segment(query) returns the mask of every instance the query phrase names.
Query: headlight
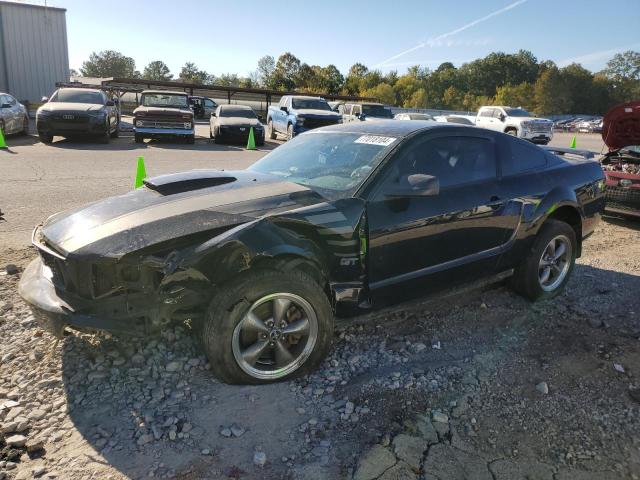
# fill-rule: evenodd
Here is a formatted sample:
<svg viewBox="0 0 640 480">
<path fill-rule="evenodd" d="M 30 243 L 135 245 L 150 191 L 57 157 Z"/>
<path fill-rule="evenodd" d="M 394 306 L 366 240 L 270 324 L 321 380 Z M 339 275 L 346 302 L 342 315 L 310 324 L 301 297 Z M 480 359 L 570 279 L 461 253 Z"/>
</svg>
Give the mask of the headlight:
<svg viewBox="0 0 640 480">
<path fill-rule="evenodd" d="M 39 117 L 45 117 L 50 115 L 51 113 L 50 111 L 46 110 L 38 110 L 36 116 Z"/>
<path fill-rule="evenodd" d="M 90 111 L 88 112 L 89 116 L 93 117 L 94 118 L 103 118 L 106 116 L 106 112 L 102 110 L 98 110 L 100 111 Z"/>
<path fill-rule="evenodd" d="M 190 129 L 191 127 L 191 123 L 189 122 L 184 122 L 184 124 L 183 124 L 185 129 Z"/>
</svg>

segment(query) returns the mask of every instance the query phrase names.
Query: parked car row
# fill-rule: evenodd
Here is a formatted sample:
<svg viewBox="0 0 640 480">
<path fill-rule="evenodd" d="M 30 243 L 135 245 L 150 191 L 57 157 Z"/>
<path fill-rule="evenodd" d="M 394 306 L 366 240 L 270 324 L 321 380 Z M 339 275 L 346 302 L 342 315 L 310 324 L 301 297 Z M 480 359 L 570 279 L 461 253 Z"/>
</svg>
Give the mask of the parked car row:
<svg viewBox="0 0 640 480">
<path fill-rule="evenodd" d="M 566 132 L 596 133 L 601 133 L 603 126 L 603 118 L 601 117 L 590 118 L 586 119 L 581 117 L 575 117 L 554 122 L 554 128 Z"/>
</svg>

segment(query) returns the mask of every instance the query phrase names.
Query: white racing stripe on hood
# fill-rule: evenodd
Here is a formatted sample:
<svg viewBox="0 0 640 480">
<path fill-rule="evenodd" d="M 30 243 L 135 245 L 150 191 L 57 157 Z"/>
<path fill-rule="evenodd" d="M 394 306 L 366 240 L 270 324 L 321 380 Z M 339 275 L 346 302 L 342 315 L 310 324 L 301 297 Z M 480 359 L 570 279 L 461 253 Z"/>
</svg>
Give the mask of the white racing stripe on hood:
<svg viewBox="0 0 640 480">
<path fill-rule="evenodd" d="M 131 229 L 149 223 L 199 210 L 208 209 L 213 210 L 218 207 L 244 201 L 255 200 L 309 190 L 305 187 L 291 182 L 279 182 L 239 188 L 228 189 L 203 195 L 178 199 L 174 201 L 165 202 L 128 213 L 91 228 L 72 231 L 69 236 L 60 242 L 61 248 L 68 252 L 72 252 L 117 233 Z"/>
</svg>

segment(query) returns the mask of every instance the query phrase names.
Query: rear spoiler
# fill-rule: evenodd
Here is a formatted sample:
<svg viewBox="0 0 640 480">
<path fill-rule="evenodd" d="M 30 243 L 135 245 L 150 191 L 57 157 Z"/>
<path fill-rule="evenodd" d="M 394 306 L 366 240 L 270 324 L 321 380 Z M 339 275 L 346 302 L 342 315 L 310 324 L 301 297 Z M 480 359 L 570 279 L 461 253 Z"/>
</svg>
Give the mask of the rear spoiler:
<svg viewBox="0 0 640 480">
<path fill-rule="evenodd" d="M 591 151 L 585 150 L 580 150 L 573 148 L 558 147 L 546 146 L 540 146 L 545 150 L 551 153 L 562 156 L 566 154 L 578 156 L 588 160 L 595 158 L 596 153 Z"/>
</svg>

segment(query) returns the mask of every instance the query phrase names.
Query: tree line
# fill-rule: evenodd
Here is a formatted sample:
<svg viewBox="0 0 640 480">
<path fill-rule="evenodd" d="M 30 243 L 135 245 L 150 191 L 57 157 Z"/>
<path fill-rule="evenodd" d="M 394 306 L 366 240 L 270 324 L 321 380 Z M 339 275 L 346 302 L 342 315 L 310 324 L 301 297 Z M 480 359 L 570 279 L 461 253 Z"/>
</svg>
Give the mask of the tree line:
<svg viewBox="0 0 640 480">
<path fill-rule="evenodd" d="M 540 61 L 529 51 L 521 50 L 516 53 L 495 52 L 457 67 L 447 61 L 433 70 L 418 65 L 411 67 L 401 76 L 396 70 L 384 73 L 360 63 L 352 64 L 345 77 L 335 65 L 320 66 L 306 64 L 288 51 L 277 58 L 266 55 L 258 61 L 257 68 L 245 77 L 230 73 L 216 76 L 198 68 L 194 62 L 186 62 L 175 80 L 197 84 L 263 88 L 277 90 L 352 95 L 374 98 L 386 104 L 412 108 L 426 108 L 475 111 L 479 106 L 492 104 L 520 106 L 542 115 L 559 114 L 603 114 L 610 106 L 623 102 L 640 99 L 640 52 L 630 51 L 616 54 L 601 72 L 591 72 L 575 62 L 562 68 L 551 61 Z M 93 52 L 79 71 L 85 77 L 98 77 L 142 78 L 154 81 L 170 81 L 174 78 L 166 64 L 159 60 L 150 62 L 140 74 L 133 59 L 115 51 Z"/>
</svg>

